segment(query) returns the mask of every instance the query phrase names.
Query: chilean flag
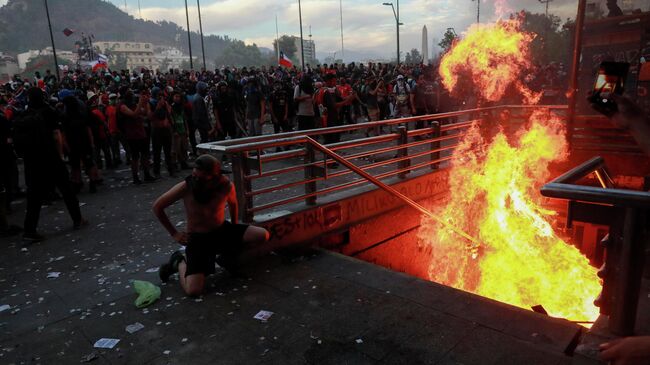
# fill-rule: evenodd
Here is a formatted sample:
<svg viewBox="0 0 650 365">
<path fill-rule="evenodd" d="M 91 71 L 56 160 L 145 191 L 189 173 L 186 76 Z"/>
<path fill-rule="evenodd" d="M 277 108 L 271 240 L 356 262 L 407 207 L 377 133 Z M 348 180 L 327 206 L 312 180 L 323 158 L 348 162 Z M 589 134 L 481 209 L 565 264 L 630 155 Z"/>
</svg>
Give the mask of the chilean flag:
<svg viewBox="0 0 650 365">
<path fill-rule="evenodd" d="M 293 67 L 293 63 L 292 62 L 289 58 L 285 56 L 285 55 L 281 50 L 280 54 L 279 63 L 280 66 L 285 66 L 283 67 L 289 68 Z"/>
<path fill-rule="evenodd" d="M 64 35 L 67 37 L 68 37 L 74 33 L 76 31 L 74 30 L 69 28 L 65 28 L 63 31 Z"/>
</svg>

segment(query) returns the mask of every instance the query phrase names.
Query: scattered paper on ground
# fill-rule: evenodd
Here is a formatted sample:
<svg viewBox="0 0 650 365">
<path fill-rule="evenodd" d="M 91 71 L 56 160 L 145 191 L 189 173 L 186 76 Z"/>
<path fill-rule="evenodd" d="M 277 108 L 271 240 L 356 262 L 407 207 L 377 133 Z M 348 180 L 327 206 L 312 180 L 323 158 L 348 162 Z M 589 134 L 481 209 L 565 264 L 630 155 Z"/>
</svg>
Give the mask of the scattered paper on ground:
<svg viewBox="0 0 650 365">
<path fill-rule="evenodd" d="M 94 345 L 95 348 L 103 348 L 112 349 L 116 344 L 120 342 L 120 339 L 102 338 L 98 340 L 97 340 Z"/>
<path fill-rule="evenodd" d="M 138 322 L 126 326 L 126 331 L 131 334 L 136 332 L 144 328 L 144 325 Z"/>
<path fill-rule="evenodd" d="M 275 313 L 268 311 L 264 310 L 260 310 L 254 317 L 254 318 L 262 321 L 266 321 Z"/>
</svg>

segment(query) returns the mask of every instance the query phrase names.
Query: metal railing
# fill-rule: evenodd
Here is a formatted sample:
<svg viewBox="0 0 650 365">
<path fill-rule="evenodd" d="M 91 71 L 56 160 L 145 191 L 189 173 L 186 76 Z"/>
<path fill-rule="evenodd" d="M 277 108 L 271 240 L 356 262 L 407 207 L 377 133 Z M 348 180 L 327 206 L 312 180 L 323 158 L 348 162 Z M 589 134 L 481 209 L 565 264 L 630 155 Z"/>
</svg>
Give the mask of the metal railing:
<svg viewBox="0 0 650 365">
<path fill-rule="evenodd" d="M 539 109 L 563 111 L 567 106 L 517 106 L 500 106 L 373 122 L 227 140 L 198 145 L 202 152 L 226 156 L 232 160 L 233 179 L 237 189 L 240 217 L 243 222 L 252 222 L 256 214 L 296 204 L 316 205 L 319 198 L 352 188 L 370 184 L 366 177 L 354 178 L 360 174 L 319 148 L 313 142 L 329 134 L 339 134 L 351 139 L 325 145 L 328 151 L 341 155 L 346 160 L 355 162 L 352 166 L 378 180 L 395 179 L 399 180 L 445 167 L 445 163 L 450 160 L 459 140 L 478 118 L 485 124 L 504 111 L 510 112 L 510 123 L 525 122 L 532 111 Z M 388 129 L 387 133 L 367 137 L 368 132 L 378 131 L 382 129 Z M 334 164 L 342 164 L 347 169 L 337 169 Z M 457 118 L 472 119 L 458 122 Z"/>
<path fill-rule="evenodd" d="M 595 304 L 600 307 L 601 314 L 609 315 L 609 328 L 612 333 L 619 335 L 630 335 L 634 333 L 641 281 L 644 265 L 645 248 L 648 247 L 648 221 L 650 209 L 650 193 L 645 192 L 613 188 L 613 184 L 602 157 L 595 157 L 555 179 L 541 188 L 541 194 L 548 197 L 569 200 L 568 220 L 567 227 L 571 227 L 572 221 L 581 221 L 591 223 L 609 225 L 609 235 L 602 242 L 606 251 L 606 260 L 598 275 L 603 279 L 603 289 Z M 601 186 L 592 186 L 576 185 L 579 181 L 593 173 Z"/>
</svg>

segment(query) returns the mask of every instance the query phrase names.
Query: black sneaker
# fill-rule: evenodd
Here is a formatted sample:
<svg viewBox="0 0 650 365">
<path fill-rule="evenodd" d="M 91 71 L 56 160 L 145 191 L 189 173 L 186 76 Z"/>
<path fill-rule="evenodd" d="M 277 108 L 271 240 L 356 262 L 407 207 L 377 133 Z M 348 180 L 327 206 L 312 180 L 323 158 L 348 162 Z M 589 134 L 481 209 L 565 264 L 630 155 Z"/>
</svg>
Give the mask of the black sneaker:
<svg viewBox="0 0 650 365">
<path fill-rule="evenodd" d="M 175 251 L 170 257 L 169 261 L 159 267 L 159 276 L 162 282 L 164 283 L 168 282 L 170 276 L 178 272 L 178 264 L 186 259 L 181 251 Z"/>
<path fill-rule="evenodd" d="M 23 241 L 30 243 L 35 243 L 43 241 L 45 238 L 44 236 L 36 232 L 26 232 L 24 233 L 23 234 Z"/>
<path fill-rule="evenodd" d="M 75 221 L 73 224 L 73 229 L 76 230 L 88 225 L 89 223 L 86 219 L 82 218 L 78 221 Z"/>
</svg>

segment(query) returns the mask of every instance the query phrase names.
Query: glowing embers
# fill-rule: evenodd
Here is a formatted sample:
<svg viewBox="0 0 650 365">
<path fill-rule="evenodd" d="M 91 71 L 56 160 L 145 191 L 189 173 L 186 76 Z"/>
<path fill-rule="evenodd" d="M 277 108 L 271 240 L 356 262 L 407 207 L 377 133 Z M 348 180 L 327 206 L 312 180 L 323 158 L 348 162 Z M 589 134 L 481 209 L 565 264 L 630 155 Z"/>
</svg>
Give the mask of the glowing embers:
<svg viewBox="0 0 650 365">
<path fill-rule="evenodd" d="M 531 104 L 538 103 L 542 93 L 534 93 L 525 86 L 522 77 L 531 67 L 529 48 L 531 42 L 534 38 L 533 34 L 521 31 L 520 26 L 520 20 L 510 19 L 491 24 L 476 24 L 471 26 L 463 38 L 454 44 L 451 50 L 444 55 L 441 62 L 439 71 L 444 85 L 448 90 L 465 96 L 476 93 L 481 99 L 493 102 L 502 99 L 511 87 L 523 97 L 525 102 Z"/>
<path fill-rule="evenodd" d="M 546 111 L 539 111 L 509 140 L 501 131 L 490 141 L 484 140 L 478 127 L 473 127 L 455 152 L 450 175 L 450 199 L 447 205 L 438 212 L 439 216 L 478 239 L 482 245 L 468 244 L 455 234 L 423 218 L 423 227 L 419 234 L 420 244 L 428 246 L 431 255 L 429 278 L 434 281 L 527 309 L 540 303 L 550 315 L 580 321 L 594 321 L 599 311 L 592 303 L 602 289 L 596 271 L 576 248 L 566 243 L 556 235 L 549 221 L 554 212 L 542 208 L 539 186 L 549 179 L 548 165 L 552 162 L 565 159 L 568 154 L 563 121 Z"/>
</svg>

